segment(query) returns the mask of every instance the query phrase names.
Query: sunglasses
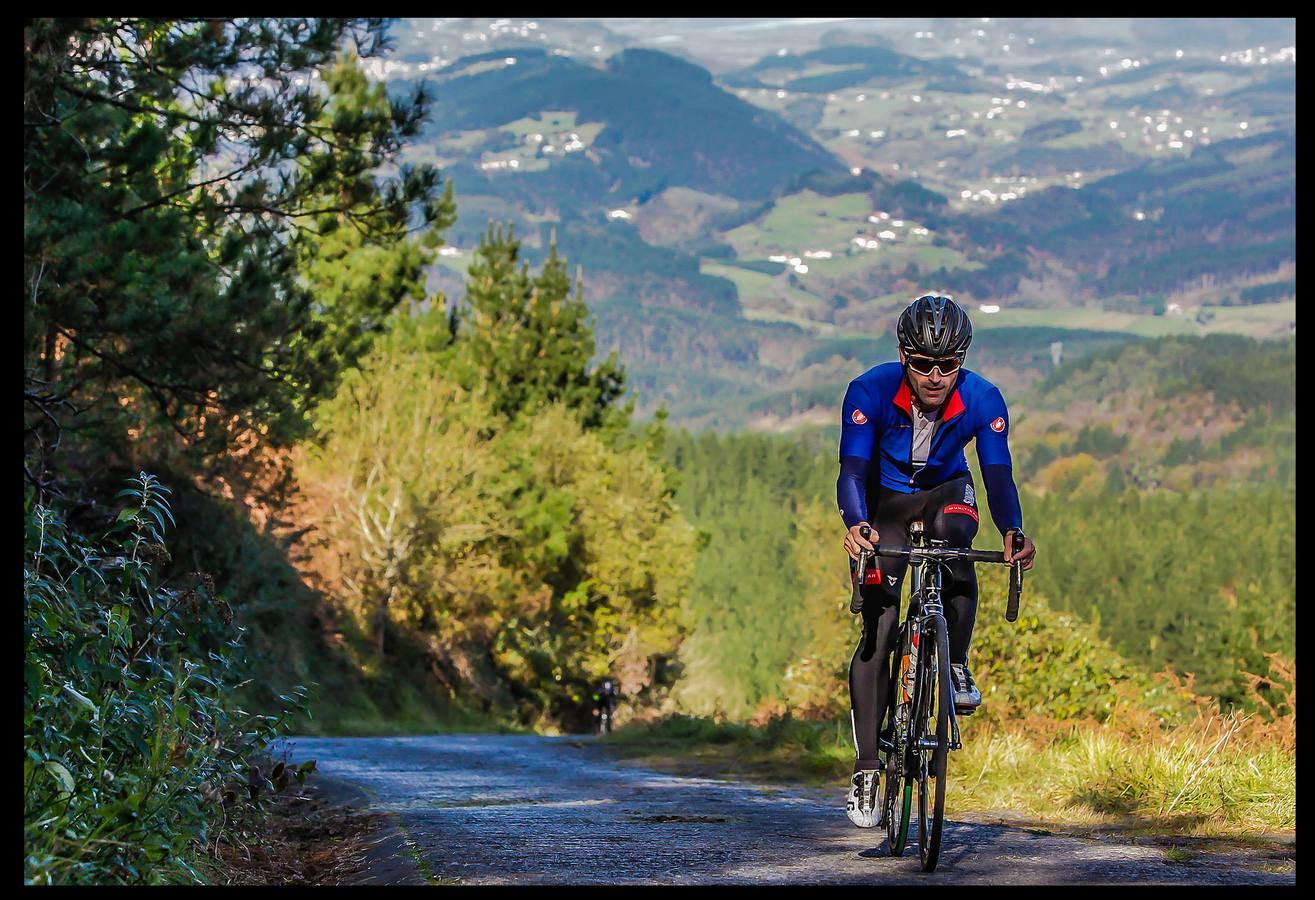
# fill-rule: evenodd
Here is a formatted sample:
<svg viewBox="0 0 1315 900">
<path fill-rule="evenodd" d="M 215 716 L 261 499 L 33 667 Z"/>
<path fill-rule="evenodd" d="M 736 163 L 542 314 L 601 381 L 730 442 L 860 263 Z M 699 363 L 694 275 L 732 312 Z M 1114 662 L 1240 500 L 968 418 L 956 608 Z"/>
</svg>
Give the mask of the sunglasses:
<svg viewBox="0 0 1315 900">
<path fill-rule="evenodd" d="M 936 359 L 925 357 L 907 355 L 906 364 L 909 369 L 921 375 L 928 376 L 932 374 L 933 370 L 938 367 L 942 376 L 947 376 L 954 373 L 962 366 L 963 360 L 957 356 L 948 358 Z"/>
</svg>

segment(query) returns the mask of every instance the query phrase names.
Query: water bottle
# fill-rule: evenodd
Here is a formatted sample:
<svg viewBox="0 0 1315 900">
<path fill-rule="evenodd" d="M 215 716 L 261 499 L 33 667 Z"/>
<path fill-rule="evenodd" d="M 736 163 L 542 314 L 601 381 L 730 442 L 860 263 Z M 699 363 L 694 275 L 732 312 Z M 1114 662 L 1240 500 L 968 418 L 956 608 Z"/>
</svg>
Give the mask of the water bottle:
<svg viewBox="0 0 1315 900">
<path fill-rule="evenodd" d="M 902 658 L 901 671 L 901 686 L 904 702 L 911 702 L 914 679 L 918 656 L 918 633 L 915 629 L 912 635 L 909 650 Z"/>
</svg>

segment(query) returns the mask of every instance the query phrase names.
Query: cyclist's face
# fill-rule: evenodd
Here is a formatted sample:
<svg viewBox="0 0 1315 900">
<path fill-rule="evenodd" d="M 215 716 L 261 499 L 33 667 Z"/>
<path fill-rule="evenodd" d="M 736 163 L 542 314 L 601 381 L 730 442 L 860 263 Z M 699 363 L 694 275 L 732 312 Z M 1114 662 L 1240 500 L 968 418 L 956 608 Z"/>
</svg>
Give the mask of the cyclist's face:
<svg viewBox="0 0 1315 900">
<path fill-rule="evenodd" d="M 947 376 L 942 374 L 939 367 L 933 368 L 930 375 L 923 375 L 905 364 L 905 371 L 915 396 L 920 406 L 927 411 L 939 408 L 951 394 L 959 376 L 958 369 Z M 907 358 L 905 351 L 900 347 L 900 360 L 903 365 Z"/>
</svg>

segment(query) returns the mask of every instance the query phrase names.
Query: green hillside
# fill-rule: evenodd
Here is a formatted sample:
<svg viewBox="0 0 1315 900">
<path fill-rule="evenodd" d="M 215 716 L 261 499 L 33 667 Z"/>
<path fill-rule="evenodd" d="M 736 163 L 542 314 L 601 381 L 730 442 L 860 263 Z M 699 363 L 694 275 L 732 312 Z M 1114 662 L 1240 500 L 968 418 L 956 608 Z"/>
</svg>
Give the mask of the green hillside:
<svg viewBox="0 0 1315 900">
<path fill-rule="evenodd" d="M 1192 673 L 1197 690 L 1227 705 L 1253 702 L 1244 672 L 1269 672 L 1269 651 L 1293 659 L 1295 600 L 1295 349 L 1293 340 L 1261 342 L 1231 335 L 1121 342 L 1061 367 L 1031 390 L 1008 394 L 1015 422 L 1011 442 L 1027 527 L 1043 553 L 1030 582 L 1052 609 L 1080 616 L 1140 671 Z M 788 696 L 785 670 L 824 651 L 809 640 L 833 644 L 823 658 L 839 666 L 852 635 L 839 601 L 845 597 L 838 517 L 834 513 L 836 427 L 784 435 L 671 435 L 666 452 L 681 476 L 676 502 L 707 538 L 696 565 L 690 612 L 695 634 L 682 650 L 687 676 L 679 695 L 693 713 L 711 714 L 715 703 L 730 716 Z M 999 538 L 985 513 L 977 547 L 997 547 Z M 835 353 L 865 352 L 865 346 L 837 344 Z M 836 409 L 843 390 L 816 402 Z M 800 600 L 829 583 L 815 606 Z"/>
<path fill-rule="evenodd" d="M 603 124 L 586 152 L 560 154 L 545 171 L 489 174 L 464 162 L 452 169 L 467 194 L 514 195 L 525 209 L 571 211 L 640 202 L 668 187 L 681 186 L 743 199 L 772 195 L 794 176 L 810 170 L 842 171 L 842 165 L 811 138 L 775 116 L 768 115 L 717 87 L 706 70 L 664 53 L 640 49 L 624 50 L 598 69 L 533 47 L 466 57 L 439 72 L 437 97 L 429 119 L 428 134 L 435 138 L 483 129 L 496 129 L 551 109 L 574 112 L 578 121 Z M 496 137 L 485 146 L 499 147 Z"/>
<path fill-rule="evenodd" d="M 928 61 L 880 46 L 830 45 L 806 53 L 769 56 L 744 69 L 723 75 L 721 80 L 730 86 L 745 87 L 779 86 L 789 91 L 823 93 L 864 84 L 877 79 L 891 80 L 916 76 L 930 76 L 945 84 L 964 83 L 967 90 L 971 81 L 960 68 L 949 60 Z"/>
<path fill-rule="evenodd" d="M 601 351 L 617 350 L 633 372 L 638 412 L 648 416 L 665 402 L 675 423 L 696 427 L 777 429 L 825 421 L 825 406 L 852 376 L 850 357 L 835 358 L 834 342 L 883 347 L 899 308 L 919 293 L 937 289 L 1001 311 L 974 319 L 994 336 L 982 341 L 974 364 L 1014 392 L 1049 373 L 1049 343 L 1060 341 L 1069 360 L 1101 345 L 1135 338 L 1232 332 L 1266 338 L 1295 330 L 1295 83 L 1287 68 L 1246 70 L 1196 53 L 1180 59 L 1151 59 L 1084 83 L 1043 73 L 1084 71 L 1068 62 L 1079 47 L 1145 41 L 1131 24 L 1094 27 L 1069 49 L 1045 22 L 1013 27 L 1039 37 L 1013 76 L 979 56 L 949 51 L 945 41 L 1003 28 L 986 22 L 978 30 L 940 25 L 937 42 L 890 42 L 875 35 L 831 36 L 821 47 L 765 53 L 755 64 L 714 76 L 689 60 L 637 47 L 595 57 L 511 44 L 451 61 L 433 76 L 431 114 L 411 157 L 439 162 L 451 173 L 463 203 L 448 241 L 466 252 L 491 221 L 515 223 L 526 262 L 541 264 L 551 244 L 584 274 L 585 298 L 596 318 Z M 464 289 L 464 257 L 445 257 L 434 266 L 428 283 L 456 300 Z"/>
<path fill-rule="evenodd" d="M 1017 201 L 988 216 L 966 218 L 957 224 L 975 245 L 1010 247 L 1003 259 L 1023 259 L 1029 253 L 1045 253 L 1077 273 L 1077 285 L 1084 293 L 1162 295 L 1208 279 L 1220 281 L 1269 272 L 1295 259 L 1295 135 L 1277 132 L 1221 142 L 1198 149 L 1189 159 L 1147 163 L 1126 172 L 1100 179 L 1078 190 L 1056 187 Z M 1029 267 L 1019 265 L 1013 272 L 988 275 L 984 270 L 955 272 L 952 277 L 973 293 L 998 296 L 1014 293 Z"/>
<path fill-rule="evenodd" d="M 1259 342 L 1236 334 L 1200 337 L 1170 337 L 1115 346 L 1062 366 L 1038 383 L 1022 403 L 1028 419 L 1013 443 L 1022 478 L 1040 490 L 1059 492 L 1106 483 L 1116 490 L 1126 486 L 1180 489 L 1244 483 L 1295 483 L 1295 338 Z"/>
</svg>

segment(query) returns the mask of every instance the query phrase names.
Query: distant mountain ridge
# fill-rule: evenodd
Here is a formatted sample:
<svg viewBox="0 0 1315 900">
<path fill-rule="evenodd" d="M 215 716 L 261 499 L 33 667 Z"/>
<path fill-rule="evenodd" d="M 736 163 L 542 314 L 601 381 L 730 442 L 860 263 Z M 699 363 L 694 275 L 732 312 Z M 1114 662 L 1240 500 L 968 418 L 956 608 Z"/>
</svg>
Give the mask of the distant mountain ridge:
<svg viewBox="0 0 1315 900">
<path fill-rule="evenodd" d="M 602 197 L 616 206 L 643 199 L 668 187 L 682 186 L 741 199 L 770 197 L 803 171 L 843 172 L 844 165 L 805 132 L 719 88 L 705 69 L 662 52 L 630 48 L 611 58 L 601 70 L 533 47 L 467 57 L 438 72 L 442 83 L 430 117 L 429 134 L 491 128 L 548 110 L 574 110 L 579 121 L 604 123 L 591 147 L 596 173 L 572 172 L 579 201 L 586 199 L 578 189 L 586 186 L 602 194 L 587 197 L 596 204 Z M 582 160 L 567 160 L 547 172 L 518 173 L 517 190 L 527 197 L 573 208 L 576 204 L 546 183 L 561 179 L 561 167 L 570 163 L 583 170 Z M 516 63 L 463 76 L 475 63 L 513 57 Z M 477 169 L 462 177 L 476 193 L 492 179 Z"/>
<path fill-rule="evenodd" d="M 1224 141 L 1201 148 L 1189 159 L 1152 161 L 1096 181 L 1076 191 L 1059 186 L 1023 198 L 989 215 L 963 219 L 964 232 L 977 246 L 1008 245 L 1016 257 L 1030 247 L 1062 259 L 1077 270 L 1086 287 L 1107 294 L 1162 294 L 1209 275 L 1243 276 L 1272 270 L 1295 259 L 1295 135 L 1275 132 Z M 963 273 L 964 283 L 983 282 L 987 272 Z M 1008 294 L 1009 283 L 990 286 L 1000 294 Z"/>
<path fill-rule="evenodd" d="M 795 78 L 785 82 L 781 87 L 788 91 L 824 93 L 864 84 L 875 78 L 904 78 L 916 76 L 932 76 L 947 84 L 970 78 L 955 64 L 947 60 L 925 60 L 879 46 L 846 44 L 829 46 L 798 55 L 789 53 L 765 58 L 741 71 L 724 74 L 722 82 L 734 87 L 760 88 L 766 86 L 759 76 L 773 72 L 803 70 L 813 65 L 844 66 L 843 70 Z"/>
<path fill-rule="evenodd" d="M 828 403 L 850 365 L 886 349 L 884 327 L 903 296 L 934 286 L 976 303 L 1003 303 L 997 339 L 1013 349 L 989 361 L 999 377 L 1021 388 L 1049 370 L 1050 343 L 1062 340 L 1067 358 L 1107 343 L 1172 332 L 1232 329 L 1264 337 L 1282 329 L 1295 293 L 1295 124 L 1261 113 L 1295 106 L 1295 78 L 1277 67 L 1248 82 L 1232 69 L 1221 73 L 1221 93 L 1200 77 L 1228 66 L 1194 58 L 1124 68 L 1069 106 L 1060 92 L 1008 95 L 1002 72 L 976 58 L 920 58 L 845 34 L 816 51 L 765 55 L 751 66 L 716 76 L 688 59 L 649 49 L 626 48 L 605 59 L 580 49 L 508 46 L 462 58 L 431 74 L 432 114 L 416 153 L 435 159 L 455 182 L 459 219 L 445 237 L 457 250 L 439 263 L 430 287 L 460 297 L 467 254 L 489 222 L 515 222 L 525 261 L 537 267 L 551 242 L 582 273 L 600 351 L 619 350 L 645 413 L 665 401 L 677 422 L 695 427 L 791 427 Z M 1204 114 L 1214 133 L 1184 154 L 1152 153 L 1148 141 L 1179 138 L 1168 110 L 1147 110 L 1164 121 L 1138 144 L 1110 126 L 1137 105 L 1182 98 L 1185 127 Z M 1224 112 L 1250 121 L 1251 136 L 1225 139 Z M 904 166 L 878 157 L 893 140 Z M 962 203 L 969 185 L 992 203 Z M 1250 319 L 1237 308 L 1275 300 Z M 854 85 L 828 97 L 829 78 Z M 1042 81 L 1063 58 L 1030 76 Z"/>
</svg>

